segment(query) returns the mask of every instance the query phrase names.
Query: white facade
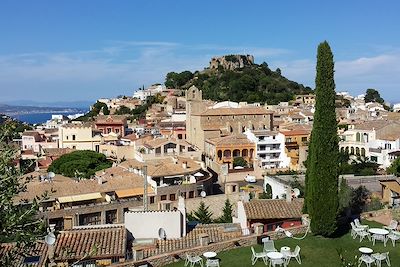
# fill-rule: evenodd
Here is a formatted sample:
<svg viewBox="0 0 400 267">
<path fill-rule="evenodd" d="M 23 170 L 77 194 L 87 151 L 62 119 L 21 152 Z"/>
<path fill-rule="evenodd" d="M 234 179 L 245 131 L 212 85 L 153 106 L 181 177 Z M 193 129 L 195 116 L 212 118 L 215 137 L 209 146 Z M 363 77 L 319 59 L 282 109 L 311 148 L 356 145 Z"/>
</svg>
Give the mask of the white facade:
<svg viewBox="0 0 400 267">
<path fill-rule="evenodd" d="M 392 140 L 385 140 L 376 138 L 376 130 L 349 129 L 341 134 L 341 140 L 339 144 L 340 149 L 342 152 L 346 152 L 351 155 L 367 157 L 372 161 L 377 163 L 383 168 L 388 168 L 393 160 L 390 158 L 389 153 L 391 152 L 400 150 L 400 139 Z"/>
<path fill-rule="evenodd" d="M 400 112 L 400 103 L 397 103 L 393 105 L 393 111 L 396 112 Z"/>
<path fill-rule="evenodd" d="M 285 194 L 287 194 L 287 190 L 288 186 L 276 179 L 272 177 L 266 176 L 264 176 L 264 192 L 266 189 L 266 184 L 268 184 L 271 186 L 272 192 L 272 199 L 281 198 Z"/>
<path fill-rule="evenodd" d="M 256 149 L 255 153 L 259 163 L 260 167 L 265 169 L 278 168 L 285 168 L 289 167 L 290 162 L 290 158 L 286 155 L 285 148 L 285 136 L 278 132 L 269 131 L 265 130 L 261 131 L 254 131 L 246 130 L 245 135 L 246 133 L 247 138 L 256 144 Z"/>
<path fill-rule="evenodd" d="M 154 238 L 161 239 L 160 232 L 165 233 L 164 238 L 169 239 L 185 237 L 186 233 L 186 212 L 183 198 L 179 196 L 178 210 L 148 211 L 134 211 L 125 213 L 125 228 L 130 231 L 135 239 Z"/>
</svg>

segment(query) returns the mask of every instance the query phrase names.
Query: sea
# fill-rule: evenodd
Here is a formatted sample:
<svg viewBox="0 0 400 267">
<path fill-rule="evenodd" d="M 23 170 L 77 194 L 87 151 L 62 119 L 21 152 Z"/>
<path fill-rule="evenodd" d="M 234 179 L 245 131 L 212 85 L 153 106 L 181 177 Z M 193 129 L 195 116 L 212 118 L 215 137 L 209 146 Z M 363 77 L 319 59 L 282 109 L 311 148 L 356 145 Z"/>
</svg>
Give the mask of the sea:
<svg viewBox="0 0 400 267">
<path fill-rule="evenodd" d="M 75 113 L 67 112 L 63 112 L 43 113 L 39 113 L 25 114 L 21 114 L 10 116 L 20 121 L 25 122 L 31 124 L 37 124 L 44 123 L 49 120 L 51 119 L 52 115 L 57 115 L 61 114 L 66 116 L 81 113 L 85 113 L 88 111 L 86 110 L 80 110 L 82 111 L 74 112 Z"/>
</svg>

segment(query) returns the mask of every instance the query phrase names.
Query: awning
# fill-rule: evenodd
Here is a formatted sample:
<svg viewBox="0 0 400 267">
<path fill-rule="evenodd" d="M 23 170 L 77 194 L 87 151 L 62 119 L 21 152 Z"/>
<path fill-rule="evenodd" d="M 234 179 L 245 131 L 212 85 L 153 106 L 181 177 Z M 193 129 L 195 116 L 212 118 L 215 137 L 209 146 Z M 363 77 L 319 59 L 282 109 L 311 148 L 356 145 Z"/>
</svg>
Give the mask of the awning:
<svg viewBox="0 0 400 267">
<path fill-rule="evenodd" d="M 90 194 L 86 194 L 71 196 L 59 197 L 58 200 L 60 203 L 64 203 L 81 201 L 99 199 L 104 197 L 100 194 L 102 193 L 88 193 Z"/>
<path fill-rule="evenodd" d="M 116 190 L 115 192 L 118 198 L 130 197 L 143 195 L 144 193 L 144 189 L 143 187 L 139 187 L 137 188 L 133 188 L 120 190 Z M 147 190 L 147 192 L 152 194 L 155 191 L 150 187 L 148 187 Z"/>
</svg>

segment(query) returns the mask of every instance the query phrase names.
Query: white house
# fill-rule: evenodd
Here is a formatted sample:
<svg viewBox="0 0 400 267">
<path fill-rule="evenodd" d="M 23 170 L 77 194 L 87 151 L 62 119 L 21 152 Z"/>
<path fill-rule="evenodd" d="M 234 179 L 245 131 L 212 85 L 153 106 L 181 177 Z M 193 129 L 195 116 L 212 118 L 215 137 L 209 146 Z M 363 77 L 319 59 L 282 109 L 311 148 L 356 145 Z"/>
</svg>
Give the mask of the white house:
<svg viewBox="0 0 400 267">
<path fill-rule="evenodd" d="M 246 130 L 244 134 L 246 134 L 247 138 L 256 144 L 256 149 L 255 153 L 261 167 L 265 169 L 278 168 L 285 168 L 289 167 L 290 162 L 290 158 L 286 155 L 285 150 L 285 136 L 281 133 L 275 131 L 263 130 L 258 130 L 254 131 Z"/>
<path fill-rule="evenodd" d="M 177 210 L 140 211 L 129 211 L 125 213 L 125 228 L 130 231 L 135 239 L 145 239 L 149 238 L 166 239 L 181 238 L 186 235 L 186 211 L 183 197 L 179 197 L 178 208 Z"/>
<path fill-rule="evenodd" d="M 350 125 L 349 129 L 341 134 L 341 140 L 339 144 L 340 149 L 342 152 L 346 152 L 351 155 L 358 156 L 367 157 L 372 161 L 376 162 L 383 168 L 387 168 L 394 159 L 390 155 L 394 152 L 400 150 L 400 123 L 382 120 L 376 120 L 374 121 L 369 121 L 358 124 Z"/>
</svg>

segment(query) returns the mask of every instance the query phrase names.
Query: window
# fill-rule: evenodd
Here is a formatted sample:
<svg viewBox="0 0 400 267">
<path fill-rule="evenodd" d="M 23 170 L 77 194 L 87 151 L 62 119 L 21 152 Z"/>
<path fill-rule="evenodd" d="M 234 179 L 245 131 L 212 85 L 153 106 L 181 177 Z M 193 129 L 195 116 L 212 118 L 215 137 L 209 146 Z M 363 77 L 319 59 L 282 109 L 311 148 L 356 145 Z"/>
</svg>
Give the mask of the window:
<svg viewBox="0 0 400 267">
<path fill-rule="evenodd" d="M 166 200 L 167 200 L 167 195 L 161 195 L 161 201 Z"/>
<path fill-rule="evenodd" d="M 113 128 L 107 128 L 107 133 L 111 133 L 112 129 Z"/>
<path fill-rule="evenodd" d="M 189 194 L 189 198 L 194 198 L 194 191 L 190 191 Z"/>
<path fill-rule="evenodd" d="M 69 138 L 68 134 L 67 136 L 66 134 L 66 140 L 70 139 Z"/>
<path fill-rule="evenodd" d="M 302 137 L 301 140 L 303 142 L 307 142 L 307 137 Z"/>
<path fill-rule="evenodd" d="M 273 136 L 274 141 L 276 138 L 276 136 Z"/>
<path fill-rule="evenodd" d="M 120 131 L 120 129 L 115 129 L 115 133 L 119 133 Z"/>
<path fill-rule="evenodd" d="M 72 149 L 76 149 L 76 146 L 72 146 Z"/>
<path fill-rule="evenodd" d="M 371 161 L 373 162 L 377 162 L 378 159 L 377 156 L 371 156 Z"/>
<path fill-rule="evenodd" d="M 171 201 L 175 201 L 176 199 L 176 195 L 174 194 L 170 194 L 170 199 Z"/>
<path fill-rule="evenodd" d="M 76 140 L 76 135 L 72 135 L 72 140 Z"/>
<path fill-rule="evenodd" d="M 154 196 L 150 196 L 150 204 L 154 204 L 155 202 L 155 197 Z"/>
</svg>

